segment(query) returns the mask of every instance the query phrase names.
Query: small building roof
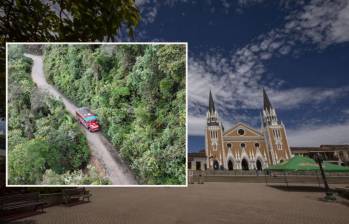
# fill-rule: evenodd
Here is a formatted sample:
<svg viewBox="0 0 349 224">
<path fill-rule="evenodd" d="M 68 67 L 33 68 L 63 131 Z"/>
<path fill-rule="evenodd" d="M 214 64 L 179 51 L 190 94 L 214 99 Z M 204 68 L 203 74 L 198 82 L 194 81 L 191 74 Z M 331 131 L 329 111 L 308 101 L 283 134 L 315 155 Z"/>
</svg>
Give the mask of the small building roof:
<svg viewBox="0 0 349 224">
<path fill-rule="evenodd" d="M 290 151 L 291 149 L 292 153 L 303 152 L 316 152 L 333 151 L 342 150 L 349 151 L 349 145 L 321 145 L 318 147 L 290 147 Z"/>
<path fill-rule="evenodd" d="M 197 157 L 206 158 L 205 150 L 203 149 L 197 152 L 194 152 L 188 153 L 188 157 L 192 158 Z"/>
</svg>

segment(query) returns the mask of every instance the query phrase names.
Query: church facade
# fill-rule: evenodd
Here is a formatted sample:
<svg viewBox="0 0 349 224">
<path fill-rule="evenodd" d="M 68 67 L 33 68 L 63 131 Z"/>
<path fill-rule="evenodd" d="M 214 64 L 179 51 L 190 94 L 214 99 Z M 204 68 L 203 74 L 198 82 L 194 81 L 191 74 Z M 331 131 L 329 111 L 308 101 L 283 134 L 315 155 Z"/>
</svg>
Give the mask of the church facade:
<svg viewBox="0 0 349 224">
<path fill-rule="evenodd" d="M 218 111 L 216 111 L 213 98 L 211 92 L 209 94 L 209 108 L 207 114 L 207 119 L 205 131 L 205 154 L 204 158 L 197 158 L 205 161 L 204 169 L 245 170 L 262 170 L 266 168 L 270 165 L 273 165 L 289 159 L 292 156 L 288 142 L 285 126 L 278 118 L 275 110 L 272 106 L 268 97 L 264 89 L 263 90 L 264 105 L 261 114 L 261 129 L 257 130 L 244 123 L 240 122 L 236 124 L 228 130 L 224 130 L 223 125 L 219 118 Z M 190 162 L 194 162 L 195 158 L 191 158 Z"/>
</svg>

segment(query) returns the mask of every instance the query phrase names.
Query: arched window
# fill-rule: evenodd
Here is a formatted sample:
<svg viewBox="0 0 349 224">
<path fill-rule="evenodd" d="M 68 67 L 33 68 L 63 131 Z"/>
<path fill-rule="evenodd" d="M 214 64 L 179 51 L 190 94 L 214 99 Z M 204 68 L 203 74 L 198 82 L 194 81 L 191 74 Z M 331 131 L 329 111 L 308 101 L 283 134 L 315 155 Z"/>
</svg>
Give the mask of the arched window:
<svg viewBox="0 0 349 224">
<path fill-rule="evenodd" d="M 247 160 L 245 159 L 243 159 L 241 163 L 242 170 L 249 170 L 249 166 Z"/>
<path fill-rule="evenodd" d="M 256 163 L 257 170 L 262 170 L 262 164 L 260 160 L 258 159 Z"/>
<path fill-rule="evenodd" d="M 228 170 L 233 170 L 233 163 L 230 159 L 228 162 Z"/>
<path fill-rule="evenodd" d="M 245 147 L 245 143 L 241 143 L 240 145 L 241 149 L 244 149 Z"/>
<path fill-rule="evenodd" d="M 229 142 L 227 145 L 228 150 L 229 149 L 231 149 L 231 144 Z"/>
</svg>

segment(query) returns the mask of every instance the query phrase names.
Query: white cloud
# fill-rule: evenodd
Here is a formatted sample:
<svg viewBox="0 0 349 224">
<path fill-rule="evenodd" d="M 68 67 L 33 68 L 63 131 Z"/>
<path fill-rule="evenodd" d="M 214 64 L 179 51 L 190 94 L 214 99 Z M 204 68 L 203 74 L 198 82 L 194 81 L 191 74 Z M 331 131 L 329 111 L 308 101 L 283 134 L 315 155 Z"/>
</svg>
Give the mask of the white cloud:
<svg viewBox="0 0 349 224">
<path fill-rule="evenodd" d="M 204 116 L 193 116 L 189 115 L 188 118 L 188 131 L 189 135 L 193 136 L 204 136 L 205 134 L 204 132 L 206 124 L 206 117 Z"/>
<path fill-rule="evenodd" d="M 330 125 L 312 126 L 304 127 L 299 129 L 295 129 L 287 130 L 287 133 L 290 146 L 318 146 L 322 144 L 349 144 L 349 123 L 342 123 L 344 124 Z"/>
<path fill-rule="evenodd" d="M 188 131 L 189 135 L 194 136 L 204 136 L 205 134 L 206 120 L 206 116 L 195 116 L 189 115 L 188 118 Z M 226 130 L 232 127 L 232 122 L 219 118 L 219 119 L 223 124 Z"/>
<path fill-rule="evenodd" d="M 265 34 L 262 34 L 250 43 L 234 52 L 230 58 L 224 58 L 219 55 L 207 55 L 201 58 L 191 58 L 189 64 L 189 97 L 190 113 L 195 114 L 202 114 L 207 105 L 207 98 L 209 89 L 212 89 L 216 97 L 216 102 L 220 110 L 224 114 L 226 109 L 257 109 L 261 108 L 262 99 L 261 92 L 262 86 L 266 87 L 273 102 L 279 108 L 291 109 L 306 103 L 320 103 L 327 100 L 335 100 L 338 98 L 347 96 L 349 93 L 347 86 L 335 88 L 315 88 L 307 87 L 284 90 L 278 90 L 284 81 L 273 78 L 267 82 L 263 81 L 270 75 L 266 73 L 264 62 L 274 57 L 280 57 L 292 53 L 296 43 L 300 41 L 311 41 L 317 44 L 321 47 L 344 40 L 349 40 L 349 31 L 348 38 L 345 37 L 349 28 L 348 24 L 349 14 L 349 7 L 348 1 L 338 0 L 334 1 L 324 0 L 312 0 L 306 4 L 303 2 L 297 3 L 303 7 L 301 10 L 293 11 L 286 19 L 285 25 L 280 28 L 276 28 Z M 240 4 L 245 4 L 259 1 L 241 1 Z"/>
<path fill-rule="evenodd" d="M 154 0 L 136 0 L 135 3 L 139 10 L 140 10 L 141 16 L 141 22 L 146 23 L 144 24 L 152 23 L 154 22 L 157 15 L 158 9 L 160 5 Z"/>
<path fill-rule="evenodd" d="M 280 90 L 282 91 L 274 90 L 269 90 L 269 96 L 274 105 L 278 108 L 287 109 L 291 109 L 296 108 L 303 104 L 318 104 L 325 101 L 329 102 L 349 95 L 349 85 L 344 87 L 332 88 L 312 88 L 308 87 L 304 88 L 295 88 L 287 90 Z"/>
<path fill-rule="evenodd" d="M 329 46 L 329 45 L 349 41 L 349 1 L 345 0 L 313 0 L 304 6 L 302 10 L 296 11 L 290 14 L 287 18 L 287 22 L 283 30 L 285 34 L 291 34 L 298 40 L 303 42 L 310 41 L 318 45 L 322 48 Z"/>
<path fill-rule="evenodd" d="M 206 56 L 201 60 L 192 58 L 189 60 L 188 95 L 189 93 L 189 112 L 192 114 L 203 114 L 206 110 L 208 103 L 208 95 L 210 88 L 215 96 L 215 102 L 220 113 L 224 116 L 226 111 L 232 109 L 261 109 L 262 105 L 262 88 L 265 87 L 273 105 L 279 109 L 293 109 L 305 104 L 310 104 L 315 105 L 323 102 L 340 99 L 349 95 L 349 86 L 345 86 L 334 88 L 305 87 L 288 89 L 280 89 L 279 87 L 284 81 L 274 79 L 268 83 L 268 86 L 263 85 L 263 79 L 266 75 L 264 66 L 261 61 L 266 57 L 262 54 L 258 55 L 250 52 L 248 48 L 240 49 L 233 57 L 230 63 L 225 59 L 218 56 Z"/>
</svg>

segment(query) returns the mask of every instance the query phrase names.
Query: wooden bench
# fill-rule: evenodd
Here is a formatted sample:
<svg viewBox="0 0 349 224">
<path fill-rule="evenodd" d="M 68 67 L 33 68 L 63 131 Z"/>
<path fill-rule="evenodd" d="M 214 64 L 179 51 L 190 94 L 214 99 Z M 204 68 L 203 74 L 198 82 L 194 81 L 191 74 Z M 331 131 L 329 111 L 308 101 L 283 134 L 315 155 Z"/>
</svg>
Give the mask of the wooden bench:
<svg viewBox="0 0 349 224">
<path fill-rule="evenodd" d="M 39 193 L 25 193 L 23 194 L 8 195 L 0 197 L 0 216 L 4 216 L 6 212 L 16 210 L 27 208 L 31 208 L 35 211 L 39 208 L 40 208 L 42 213 L 46 204 L 45 202 L 40 201 L 39 197 Z"/>
<path fill-rule="evenodd" d="M 68 204 L 75 201 L 81 201 L 79 200 L 85 201 L 86 198 L 89 202 L 92 195 L 89 191 L 84 188 L 76 188 L 74 189 L 63 189 L 62 192 L 63 196 L 63 200 L 65 204 Z"/>
</svg>

